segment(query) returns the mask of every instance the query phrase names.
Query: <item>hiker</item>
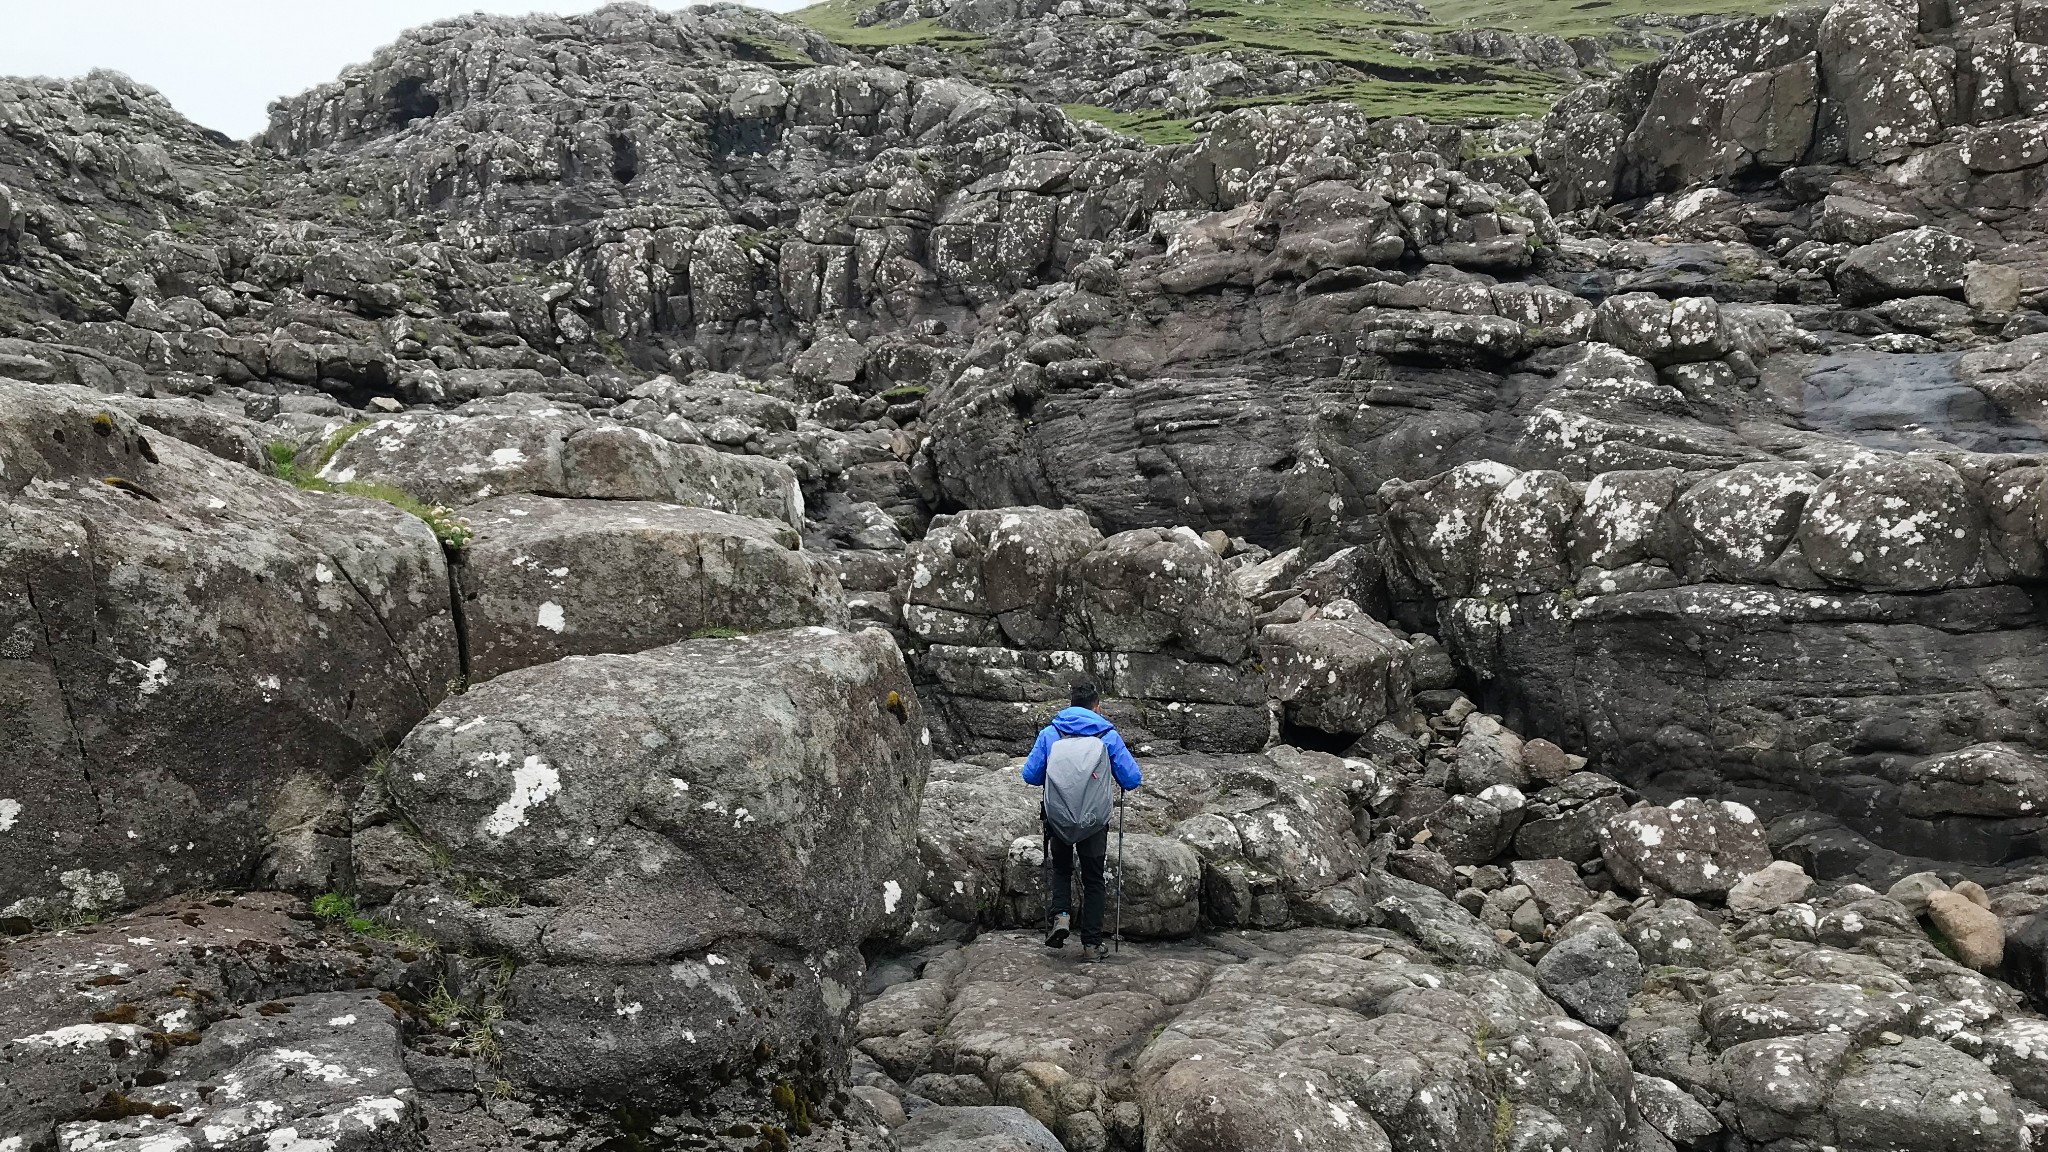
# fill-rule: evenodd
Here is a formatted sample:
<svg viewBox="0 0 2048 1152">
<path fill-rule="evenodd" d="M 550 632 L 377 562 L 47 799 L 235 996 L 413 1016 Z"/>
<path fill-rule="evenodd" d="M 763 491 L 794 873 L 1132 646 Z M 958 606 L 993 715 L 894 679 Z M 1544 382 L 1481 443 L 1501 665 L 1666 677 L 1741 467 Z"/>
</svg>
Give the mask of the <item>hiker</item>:
<svg viewBox="0 0 2048 1152">
<path fill-rule="evenodd" d="M 1075 855 L 1079 856 L 1084 885 L 1084 901 L 1080 928 L 1083 945 L 1082 961 L 1103 959 L 1104 873 L 1112 808 L 1122 803 L 1121 795 L 1111 795 L 1111 781 L 1122 791 L 1136 790 L 1142 783 L 1142 771 L 1112 723 L 1093 710 L 1100 698 L 1094 684 L 1084 681 L 1072 685 L 1069 703 L 1040 733 L 1022 769 L 1023 782 L 1046 789 L 1041 809 L 1046 851 L 1052 870 L 1050 901 L 1052 927 L 1045 944 L 1061 949 L 1072 930 L 1071 892 Z"/>
</svg>

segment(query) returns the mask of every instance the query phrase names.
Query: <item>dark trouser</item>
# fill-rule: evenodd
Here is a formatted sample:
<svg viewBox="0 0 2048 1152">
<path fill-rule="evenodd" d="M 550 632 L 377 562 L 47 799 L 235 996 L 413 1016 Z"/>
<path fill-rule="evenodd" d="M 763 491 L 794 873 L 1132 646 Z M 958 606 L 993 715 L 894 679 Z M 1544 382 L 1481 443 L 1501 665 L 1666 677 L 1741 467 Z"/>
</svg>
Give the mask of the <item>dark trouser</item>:
<svg viewBox="0 0 2048 1152">
<path fill-rule="evenodd" d="M 1054 916 L 1071 912 L 1071 894 L 1076 852 L 1078 847 L 1084 889 L 1083 911 L 1079 919 L 1078 930 L 1084 946 L 1102 944 L 1105 897 L 1105 864 L 1108 847 L 1109 830 L 1105 829 L 1077 845 L 1068 845 L 1047 829 L 1045 836 L 1052 872 L 1050 911 Z"/>
</svg>

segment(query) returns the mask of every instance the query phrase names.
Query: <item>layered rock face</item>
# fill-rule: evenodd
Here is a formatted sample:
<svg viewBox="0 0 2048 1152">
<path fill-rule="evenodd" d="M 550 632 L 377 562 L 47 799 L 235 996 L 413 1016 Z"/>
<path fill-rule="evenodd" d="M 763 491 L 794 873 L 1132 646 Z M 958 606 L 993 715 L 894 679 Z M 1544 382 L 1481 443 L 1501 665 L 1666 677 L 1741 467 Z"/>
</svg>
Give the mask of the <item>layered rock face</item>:
<svg viewBox="0 0 2048 1152">
<path fill-rule="evenodd" d="M 1663 58 L 1622 69 L 1606 49 L 1661 46 L 1667 23 L 1596 43 L 1466 26 L 1406 3 L 1304 12 L 894 1 L 779 18 L 733 7 L 454 20 L 412 32 L 333 83 L 278 102 L 259 140 L 224 141 L 122 77 L 0 82 L 0 971 L 0 1151 L 457 1148 L 1165 1152 L 1284 1148 L 1418 1152 L 2019 1152 L 2046 1130 L 2048 625 L 2048 318 L 2036 209 L 2044 21 L 2034 5 L 1836 3 L 1705 25 Z M 1112 954 L 1091 964 L 1044 946 L 1048 859 L 1020 755 L 1083 678 L 1145 765 L 1111 840 Z M 1542 123 L 1447 124 L 1302 99 L 1388 83 L 1506 85 L 1579 83 Z M 1178 125 L 1185 142 L 1146 143 L 1055 107 Z"/>
<path fill-rule="evenodd" d="M 1829 465 L 1761 464 L 1704 475 L 1624 469 L 1576 486 L 1563 475 L 1478 465 L 1386 491 L 1389 541 L 1411 585 L 1432 598 L 1453 655 L 1491 681 L 1536 730 L 1667 794 L 1724 788 L 1782 811 L 1813 797 L 1866 835 L 1904 852 L 1990 864 L 2036 853 L 2029 771 L 1973 779 L 1974 788 L 1929 790 L 1952 756 L 2042 741 L 2042 620 L 2026 580 L 2038 571 L 2040 469 L 2010 457 L 1864 455 Z M 1435 527 L 1448 521 L 1475 529 L 1452 540 Z M 2030 764 L 2040 753 L 2012 749 L 2006 756 Z"/>
<path fill-rule="evenodd" d="M 1570 207 L 1683 189 L 1691 184 L 1806 164 L 1890 164 L 1927 150 L 1994 187 L 1970 191 L 1975 206 L 2021 208 L 2032 202 L 2024 174 L 2043 159 L 2029 144 L 2041 102 L 2044 31 L 2037 11 L 2026 5 L 1963 4 L 1926 10 L 1868 0 L 1787 10 L 1774 16 L 1734 21 L 1689 39 L 1655 67 L 1578 90 L 1553 113 L 1544 160 L 1559 172 L 1552 201 Z"/>
<path fill-rule="evenodd" d="M 1372 586 L 1370 567 L 1355 548 L 1309 569 L 1299 548 L 1276 555 L 1214 532 L 1206 538 L 1187 528 L 1133 530 L 1104 538 L 1078 512 L 1020 508 L 970 512 L 935 520 L 928 535 L 908 550 L 903 616 L 917 666 L 947 714 L 953 744 L 972 751 L 1028 745 L 1077 680 L 1094 682 L 1108 699 L 1105 709 L 1137 734 L 1197 751 L 1244 752 L 1263 748 L 1276 721 L 1352 739 L 1408 707 L 1415 679 L 1410 662 L 1428 665 L 1405 636 L 1366 616 L 1347 595 Z"/>
</svg>

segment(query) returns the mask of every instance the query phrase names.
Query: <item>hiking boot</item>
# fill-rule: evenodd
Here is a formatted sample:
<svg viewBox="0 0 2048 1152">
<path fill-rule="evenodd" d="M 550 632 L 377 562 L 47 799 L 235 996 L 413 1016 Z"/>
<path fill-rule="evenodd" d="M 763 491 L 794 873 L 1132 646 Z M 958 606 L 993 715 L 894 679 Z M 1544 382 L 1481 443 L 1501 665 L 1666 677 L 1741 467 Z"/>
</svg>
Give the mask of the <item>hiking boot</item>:
<svg viewBox="0 0 2048 1152">
<path fill-rule="evenodd" d="M 1052 928 L 1045 941 L 1046 946 L 1057 949 L 1063 947 L 1071 932 L 1071 916 L 1065 912 L 1055 916 Z"/>
<path fill-rule="evenodd" d="M 1099 943 L 1095 944 L 1084 944 L 1079 961 L 1085 963 L 1092 963 L 1104 961 L 1108 956 L 1108 949 L 1106 945 Z"/>
</svg>

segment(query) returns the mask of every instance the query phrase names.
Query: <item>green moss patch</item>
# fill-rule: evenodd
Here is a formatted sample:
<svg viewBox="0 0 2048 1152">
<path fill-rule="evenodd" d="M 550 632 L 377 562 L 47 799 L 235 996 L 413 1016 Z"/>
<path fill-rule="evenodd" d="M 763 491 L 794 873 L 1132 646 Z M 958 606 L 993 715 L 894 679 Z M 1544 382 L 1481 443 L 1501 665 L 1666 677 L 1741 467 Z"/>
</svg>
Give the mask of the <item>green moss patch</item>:
<svg viewBox="0 0 2048 1152">
<path fill-rule="evenodd" d="M 301 463 L 298 446 L 285 440 L 266 444 L 266 453 L 277 475 L 303 490 L 319 492 L 337 492 L 385 502 L 424 521 L 447 550 L 459 551 L 474 539 L 474 531 L 454 510 L 440 505 L 429 504 L 394 486 L 360 481 L 334 482 L 323 479 L 317 475 L 350 439 L 373 425 L 368 421 L 352 424 L 336 432 L 322 447 L 313 463 Z"/>
<path fill-rule="evenodd" d="M 1062 105 L 1064 111 L 1072 118 L 1101 124 L 1121 134 L 1136 137 L 1150 144 L 1165 146 L 1190 142 L 1198 137 L 1189 120 L 1175 118 L 1163 112 L 1122 113 L 1092 105 Z"/>
</svg>

